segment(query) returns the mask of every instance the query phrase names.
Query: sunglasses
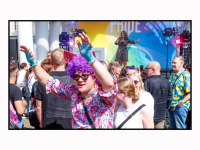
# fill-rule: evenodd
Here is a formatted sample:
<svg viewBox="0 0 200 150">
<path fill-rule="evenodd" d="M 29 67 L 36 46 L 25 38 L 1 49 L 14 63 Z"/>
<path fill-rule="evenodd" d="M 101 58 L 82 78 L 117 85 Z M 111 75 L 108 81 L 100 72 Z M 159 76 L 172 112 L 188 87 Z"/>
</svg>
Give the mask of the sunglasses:
<svg viewBox="0 0 200 150">
<path fill-rule="evenodd" d="M 134 79 L 134 83 L 137 84 L 139 83 L 139 81 L 135 80 Z"/>
<path fill-rule="evenodd" d="M 74 74 L 73 77 L 74 80 L 78 81 L 80 78 L 81 77 L 85 82 L 87 80 L 90 74 L 82 74 L 81 76 L 78 74 Z"/>
<path fill-rule="evenodd" d="M 126 77 L 130 78 L 129 77 L 134 73 L 129 73 L 131 74 L 126 74 Z"/>
<path fill-rule="evenodd" d="M 120 75 L 121 71 L 120 70 L 115 73 L 113 74 L 117 75 Z"/>
<path fill-rule="evenodd" d="M 147 69 L 152 69 L 152 67 L 148 68 L 147 67 L 144 69 L 149 70 Z"/>
</svg>

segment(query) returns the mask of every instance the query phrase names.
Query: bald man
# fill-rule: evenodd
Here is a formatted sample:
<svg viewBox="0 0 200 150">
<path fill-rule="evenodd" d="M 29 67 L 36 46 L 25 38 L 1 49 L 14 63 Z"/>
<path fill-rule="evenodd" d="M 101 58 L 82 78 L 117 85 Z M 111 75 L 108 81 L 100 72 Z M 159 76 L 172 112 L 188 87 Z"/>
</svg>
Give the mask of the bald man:
<svg viewBox="0 0 200 150">
<path fill-rule="evenodd" d="M 151 62 L 150 62 L 145 70 L 147 73 L 149 78 L 144 82 L 144 87 L 147 92 L 151 93 L 154 99 L 154 124 L 156 129 L 164 129 L 164 125 L 166 116 L 166 108 L 167 110 L 172 100 L 172 90 L 170 82 L 166 79 L 164 78 L 160 75 L 160 71 L 161 67 L 159 63 L 155 61 Z"/>
</svg>

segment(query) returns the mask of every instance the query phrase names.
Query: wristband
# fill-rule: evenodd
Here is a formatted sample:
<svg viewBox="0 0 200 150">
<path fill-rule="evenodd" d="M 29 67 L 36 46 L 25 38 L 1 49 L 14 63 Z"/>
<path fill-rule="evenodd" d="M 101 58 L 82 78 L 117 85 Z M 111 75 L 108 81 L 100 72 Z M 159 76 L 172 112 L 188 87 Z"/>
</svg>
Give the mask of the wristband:
<svg viewBox="0 0 200 150">
<path fill-rule="evenodd" d="M 85 45 L 83 44 L 80 50 L 80 54 L 85 58 L 87 62 L 92 62 L 93 61 L 95 57 L 94 58 L 92 47 L 91 49 L 90 45 Z"/>
<path fill-rule="evenodd" d="M 34 59 L 30 59 L 30 55 L 29 52 L 25 52 L 26 58 L 30 65 L 31 66 L 33 66 L 37 64 L 36 60 Z"/>
<path fill-rule="evenodd" d="M 96 62 L 96 58 L 95 58 L 90 62 L 87 63 L 90 65 L 90 66 Z"/>
</svg>

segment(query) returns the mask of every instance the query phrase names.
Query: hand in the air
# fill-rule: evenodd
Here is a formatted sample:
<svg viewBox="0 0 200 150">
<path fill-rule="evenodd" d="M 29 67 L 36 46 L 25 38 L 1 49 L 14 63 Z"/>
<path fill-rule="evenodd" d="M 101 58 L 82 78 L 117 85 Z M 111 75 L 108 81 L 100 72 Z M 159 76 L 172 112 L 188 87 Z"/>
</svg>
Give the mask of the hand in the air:
<svg viewBox="0 0 200 150">
<path fill-rule="evenodd" d="M 137 42 L 140 42 L 141 40 L 142 39 L 138 39 Z"/>
<path fill-rule="evenodd" d="M 83 32 L 82 35 L 80 32 L 79 35 L 80 39 L 81 38 L 83 46 L 84 45 L 90 45 L 91 49 L 93 47 L 91 42 L 88 36 Z"/>
<path fill-rule="evenodd" d="M 26 56 L 27 61 L 29 62 L 31 66 L 36 64 L 36 60 L 35 60 L 33 55 L 29 48 L 25 47 L 27 46 L 21 45 L 20 47 L 20 51 L 24 52 Z"/>
<path fill-rule="evenodd" d="M 92 47 L 93 47 L 89 38 L 85 33 L 79 33 L 79 37 L 81 38 L 83 45 L 82 43 L 82 47 L 80 41 L 76 41 L 76 42 L 79 48 L 81 46 L 80 50 L 80 54 L 89 62 L 93 61 L 95 57 L 94 58 Z"/>
<path fill-rule="evenodd" d="M 77 40 L 76 43 L 80 51 L 81 45 L 81 44 L 79 40 Z"/>
</svg>

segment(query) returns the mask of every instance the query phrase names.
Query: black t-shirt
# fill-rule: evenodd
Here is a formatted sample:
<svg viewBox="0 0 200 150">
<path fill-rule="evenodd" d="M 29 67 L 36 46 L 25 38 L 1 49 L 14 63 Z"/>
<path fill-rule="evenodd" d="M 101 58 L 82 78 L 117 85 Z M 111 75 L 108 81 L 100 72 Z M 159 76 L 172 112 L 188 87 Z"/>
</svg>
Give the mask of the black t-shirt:
<svg viewBox="0 0 200 150">
<path fill-rule="evenodd" d="M 16 112 L 15 104 L 14 106 L 14 101 L 22 101 L 22 93 L 19 87 L 18 87 L 14 84 L 10 83 L 10 99 L 13 106 Z"/>
<path fill-rule="evenodd" d="M 166 79 L 164 78 L 160 75 L 153 75 L 144 82 L 144 87 L 147 92 L 151 93 L 151 94 L 154 99 L 154 121 L 156 122 L 160 122 L 160 121 L 165 119 L 166 117 L 166 110 L 171 103 L 172 99 L 172 90 L 170 82 Z"/>
<path fill-rule="evenodd" d="M 54 94 L 55 93 L 50 93 L 46 94 L 46 88 L 40 83 L 38 83 L 37 90 L 36 99 L 42 101 L 43 128 L 66 128 L 71 128 L 71 114 L 72 116 L 71 109 L 71 102 L 61 97 Z M 57 79 L 64 83 L 69 83 L 70 78 L 69 77 L 65 71 L 54 71 L 49 73 L 49 75 L 53 77 L 55 79 Z"/>
<path fill-rule="evenodd" d="M 32 87 L 31 98 L 34 98 L 35 97 L 37 92 L 37 88 L 39 81 L 38 81 L 34 82 L 34 83 Z"/>
</svg>

